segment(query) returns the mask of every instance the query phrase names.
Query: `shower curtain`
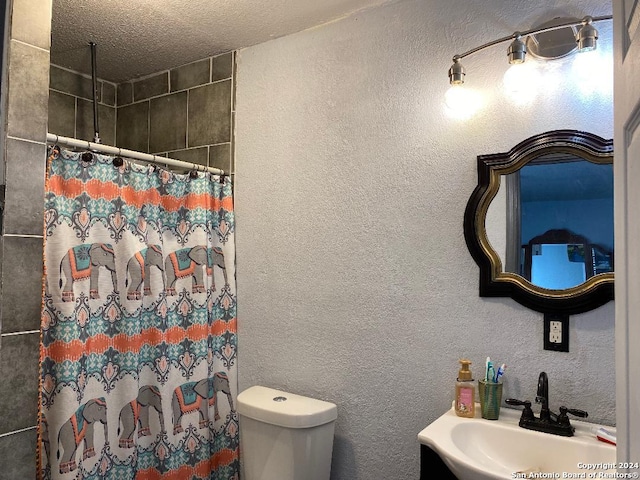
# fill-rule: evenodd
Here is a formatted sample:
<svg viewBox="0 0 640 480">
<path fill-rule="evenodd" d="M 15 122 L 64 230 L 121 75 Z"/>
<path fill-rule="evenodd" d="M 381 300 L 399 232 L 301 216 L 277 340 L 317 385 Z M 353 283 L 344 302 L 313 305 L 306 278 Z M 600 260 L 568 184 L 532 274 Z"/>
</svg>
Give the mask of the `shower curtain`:
<svg viewBox="0 0 640 480">
<path fill-rule="evenodd" d="M 239 463 L 236 354 L 236 309 L 233 199 L 231 179 L 199 172 L 195 178 L 151 166 L 141 166 L 127 161 L 117 168 L 109 156 L 60 151 L 56 146 L 49 155 L 45 200 L 44 242 L 45 266 L 41 323 L 38 476 L 42 479 L 238 479 Z"/>
</svg>

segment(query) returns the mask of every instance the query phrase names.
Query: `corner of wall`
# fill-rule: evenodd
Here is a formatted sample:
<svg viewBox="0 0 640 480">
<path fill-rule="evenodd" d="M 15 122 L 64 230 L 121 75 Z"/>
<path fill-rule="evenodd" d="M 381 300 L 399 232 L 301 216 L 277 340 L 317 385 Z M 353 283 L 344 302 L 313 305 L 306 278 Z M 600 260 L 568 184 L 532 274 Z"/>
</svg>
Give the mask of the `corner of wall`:
<svg viewBox="0 0 640 480">
<path fill-rule="evenodd" d="M 8 73 L 8 51 L 10 35 L 10 17 L 9 13 L 13 2 L 9 0 L 5 4 L 5 9 L 0 11 L 0 25 L 2 28 L 0 35 L 1 74 L 0 83 L 0 119 L 3 119 L 0 123 L 0 138 L 2 142 L 0 150 L 0 185 L 5 185 L 5 142 L 4 142 L 6 110 L 7 85 Z M 1 223 L 0 224 L 0 232 L 2 232 Z M 3 197 L 3 205 L 4 203 L 4 195 Z"/>
<path fill-rule="evenodd" d="M 42 233 L 49 84 L 50 40 L 52 9 L 52 0 L 14 0 L 7 3 L 2 85 L 1 148 L 2 161 L 0 168 L 4 173 L 1 184 L 6 188 L 2 223 L 0 279 L 2 290 L 0 294 L 1 340 L 0 370 L 3 374 L 0 386 L 0 414 L 3 420 L 0 430 L 0 462 L 5 478 L 33 478 L 35 467 L 31 459 L 35 458 L 36 446 L 35 434 L 37 418 L 40 307 L 42 287 Z"/>
</svg>

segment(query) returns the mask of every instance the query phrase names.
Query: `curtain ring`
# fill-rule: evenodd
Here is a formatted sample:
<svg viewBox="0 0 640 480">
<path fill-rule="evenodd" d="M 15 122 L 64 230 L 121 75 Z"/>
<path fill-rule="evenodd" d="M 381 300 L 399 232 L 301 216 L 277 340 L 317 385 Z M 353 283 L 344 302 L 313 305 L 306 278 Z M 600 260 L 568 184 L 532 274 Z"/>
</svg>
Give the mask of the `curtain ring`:
<svg viewBox="0 0 640 480">
<path fill-rule="evenodd" d="M 117 168 L 121 167 L 124 163 L 124 161 L 121 157 L 121 150 L 122 149 L 118 148 L 118 152 L 117 156 L 113 158 L 112 162 L 113 166 Z"/>
</svg>

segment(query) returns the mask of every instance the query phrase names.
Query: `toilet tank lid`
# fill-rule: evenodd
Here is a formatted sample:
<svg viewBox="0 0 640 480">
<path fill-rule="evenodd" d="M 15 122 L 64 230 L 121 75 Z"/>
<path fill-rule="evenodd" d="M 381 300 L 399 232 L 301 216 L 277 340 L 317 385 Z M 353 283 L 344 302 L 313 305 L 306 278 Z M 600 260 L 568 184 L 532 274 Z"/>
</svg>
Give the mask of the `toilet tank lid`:
<svg viewBox="0 0 640 480">
<path fill-rule="evenodd" d="M 253 386 L 240 393 L 237 398 L 237 408 L 238 414 L 269 424 L 290 428 L 309 428 L 325 424 L 337 420 L 337 406 L 332 403 L 260 386 Z"/>
</svg>

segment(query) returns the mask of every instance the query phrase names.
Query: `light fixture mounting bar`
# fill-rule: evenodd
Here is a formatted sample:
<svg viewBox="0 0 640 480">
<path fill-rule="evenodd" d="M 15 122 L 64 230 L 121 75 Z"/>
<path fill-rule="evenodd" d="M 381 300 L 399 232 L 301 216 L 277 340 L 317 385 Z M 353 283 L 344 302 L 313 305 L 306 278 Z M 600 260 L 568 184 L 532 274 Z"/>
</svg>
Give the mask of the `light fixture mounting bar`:
<svg viewBox="0 0 640 480">
<path fill-rule="evenodd" d="M 474 48 L 461 54 L 454 55 L 453 60 L 454 62 L 494 45 L 525 36 L 547 32 L 573 26 L 581 25 L 585 23 L 587 18 L 591 18 L 592 23 L 605 20 L 610 20 L 614 17 L 611 15 L 604 15 L 606 16 L 586 17 L 582 20 L 573 20 L 557 25 L 541 28 L 535 28 L 521 32 L 514 32 L 513 34 L 496 39 Z"/>
</svg>

